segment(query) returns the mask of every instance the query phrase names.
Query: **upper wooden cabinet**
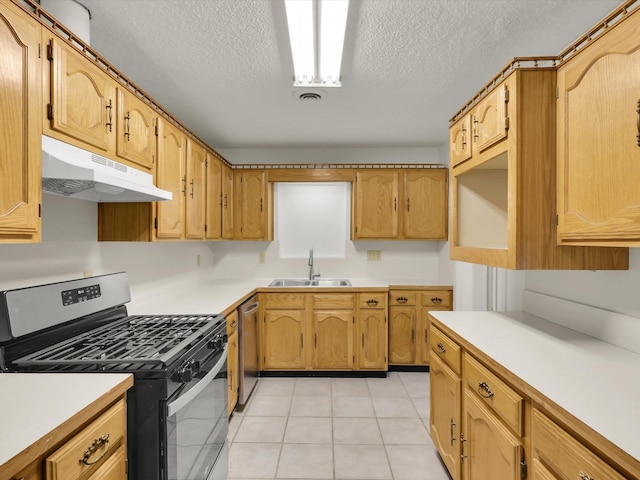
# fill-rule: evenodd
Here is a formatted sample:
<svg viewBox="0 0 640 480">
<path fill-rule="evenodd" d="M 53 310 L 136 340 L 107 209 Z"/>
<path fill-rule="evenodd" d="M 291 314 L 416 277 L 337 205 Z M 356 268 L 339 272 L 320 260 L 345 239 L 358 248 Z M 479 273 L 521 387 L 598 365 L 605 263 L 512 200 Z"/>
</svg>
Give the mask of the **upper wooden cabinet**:
<svg viewBox="0 0 640 480">
<path fill-rule="evenodd" d="M 0 156 L 2 162 L 2 174 L 0 178 L 0 243 L 39 242 L 41 237 L 40 202 L 41 198 L 41 124 L 42 106 L 41 61 L 39 57 L 39 50 L 41 39 L 41 28 L 38 22 L 30 18 L 9 2 L 3 2 L 0 6 L 0 50 L 2 54 L 2 72 L 0 76 Z"/>
<path fill-rule="evenodd" d="M 222 220 L 221 235 L 222 239 L 232 239 L 234 231 L 233 201 L 234 197 L 233 193 L 234 179 L 233 171 L 228 165 L 223 165 L 222 170 L 221 198 Z"/>
<path fill-rule="evenodd" d="M 208 152 L 207 156 L 206 181 L 206 203 L 205 208 L 206 224 L 205 239 L 212 240 L 220 239 L 222 235 L 222 179 L 223 163 L 216 157 Z"/>
<path fill-rule="evenodd" d="M 406 170 L 376 169 L 357 171 L 354 189 L 353 228 L 353 239 L 396 239 L 447 240 L 447 169 L 424 169 Z"/>
<path fill-rule="evenodd" d="M 543 67 L 535 69 L 513 68 L 482 101 L 465 114 L 472 119 L 471 156 L 464 161 L 452 162 L 451 173 L 452 207 L 452 226 L 451 259 L 513 269 L 628 269 L 628 249 L 558 246 L 556 242 L 556 172 L 555 135 L 556 69 Z M 454 118 L 451 129 L 461 129 L 461 118 Z"/>
<path fill-rule="evenodd" d="M 269 240 L 273 239 L 272 184 L 267 182 L 267 177 L 265 171 L 239 171 L 234 174 L 234 238 L 241 240 Z"/>
<path fill-rule="evenodd" d="M 398 170 L 382 170 L 370 171 L 357 171 L 354 189 L 355 213 L 353 239 L 362 239 L 393 238 L 398 237 Z"/>
<path fill-rule="evenodd" d="M 608 28 L 592 43 L 558 68 L 558 136 L 557 143 L 558 165 L 558 241 L 563 244 L 586 245 L 613 245 L 640 246 L 640 190 L 637 179 L 640 175 L 640 12 L 637 10 L 612 27 Z"/>
<path fill-rule="evenodd" d="M 184 238 L 185 232 L 185 206 L 187 187 L 186 162 L 187 140 L 184 134 L 176 127 L 160 117 L 158 124 L 158 146 L 157 187 L 172 192 L 172 201 L 157 202 L 156 222 L 156 236 L 160 239 L 173 239 L 178 240 Z"/>
<path fill-rule="evenodd" d="M 467 114 L 463 116 L 451 126 L 449 130 L 450 146 L 450 162 L 451 166 L 455 166 L 462 162 L 471 158 L 472 154 L 472 148 L 471 115 Z"/>
<path fill-rule="evenodd" d="M 207 153 L 203 147 L 191 139 L 187 139 L 186 185 L 186 190 L 185 194 L 186 200 L 185 223 L 186 223 L 185 234 L 185 238 L 192 239 L 204 239 L 205 235 L 206 178 L 207 176 Z"/>
<path fill-rule="evenodd" d="M 47 49 L 47 57 L 49 61 L 49 74 L 48 78 L 50 99 L 46 111 L 48 121 L 44 121 L 44 133 L 76 145 L 91 149 L 102 154 L 113 155 L 115 142 L 116 112 L 116 81 L 89 61 L 80 53 L 62 40 L 50 33 Z"/>
<path fill-rule="evenodd" d="M 117 120 L 116 129 L 117 133 L 116 144 L 116 152 L 117 156 L 134 163 L 150 171 L 154 168 L 156 152 L 156 139 L 155 130 L 157 123 L 157 115 L 155 111 L 132 93 L 118 86 L 117 91 L 117 106 L 116 110 Z"/>
</svg>

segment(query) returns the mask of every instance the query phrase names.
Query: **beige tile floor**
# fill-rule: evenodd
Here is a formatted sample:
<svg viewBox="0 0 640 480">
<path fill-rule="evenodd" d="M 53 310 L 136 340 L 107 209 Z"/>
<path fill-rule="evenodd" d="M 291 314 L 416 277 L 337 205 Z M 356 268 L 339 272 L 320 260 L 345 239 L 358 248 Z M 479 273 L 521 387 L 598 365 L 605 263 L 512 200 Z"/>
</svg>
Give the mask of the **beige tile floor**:
<svg viewBox="0 0 640 480">
<path fill-rule="evenodd" d="M 429 417 L 429 373 L 417 372 L 391 372 L 387 378 L 261 378 L 257 387 L 244 411 L 234 413 L 229 424 L 229 479 L 255 480 L 260 479 L 282 479 L 419 480 L 450 480 L 438 457 L 428 433 Z"/>
</svg>

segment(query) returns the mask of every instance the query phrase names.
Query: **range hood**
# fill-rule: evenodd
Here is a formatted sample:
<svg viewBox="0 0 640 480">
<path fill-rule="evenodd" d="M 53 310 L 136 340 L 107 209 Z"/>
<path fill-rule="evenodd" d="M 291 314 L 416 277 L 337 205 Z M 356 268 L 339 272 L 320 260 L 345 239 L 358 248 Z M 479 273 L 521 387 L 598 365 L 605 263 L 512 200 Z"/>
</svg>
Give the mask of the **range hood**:
<svg viewBox="0 0 640 480">
<path fill-rule="evenodd" d="M 67 197 L 103 203 L 164 201 L 172 199 L 172 193 L 155 187 L 152 175 L 53 138 L 42 135 L 42 193 L 50 193 Z"/>
</svg>

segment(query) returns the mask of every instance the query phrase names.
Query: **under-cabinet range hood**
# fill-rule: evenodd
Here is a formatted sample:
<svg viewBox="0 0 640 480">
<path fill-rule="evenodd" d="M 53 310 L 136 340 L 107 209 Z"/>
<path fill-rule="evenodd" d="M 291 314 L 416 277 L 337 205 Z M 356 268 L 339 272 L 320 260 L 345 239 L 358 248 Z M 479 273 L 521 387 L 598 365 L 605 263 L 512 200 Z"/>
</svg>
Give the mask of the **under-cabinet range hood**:
<svg viewBox="0 0 640 480">
<path fill-rule="evenodd" d="M 42 188 L 43 192 L 67 197 L 103 203 L 136 202 L 147 202 L 171 200 L 173 193 L 154 187 L 152 175 L 50 137 L 42 135 Z"/>
</svg>

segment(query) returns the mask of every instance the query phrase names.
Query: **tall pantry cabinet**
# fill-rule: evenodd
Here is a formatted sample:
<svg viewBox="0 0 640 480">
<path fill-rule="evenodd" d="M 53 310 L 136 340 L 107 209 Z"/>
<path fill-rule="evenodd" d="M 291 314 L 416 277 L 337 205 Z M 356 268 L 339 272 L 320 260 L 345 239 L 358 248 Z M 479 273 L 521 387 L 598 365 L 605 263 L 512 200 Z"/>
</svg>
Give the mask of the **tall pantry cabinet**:
<svg viewBox="0 0 640 480">
<path fill-rule="evenodd" d="M 41 43 L 41 28 L 39 23 L 27 16 L 11 3 L 3 2 L 0 6 L 0 49 L 2 53 L 2 72 L 0 79 L 0 156 L 2 160 L 0 166 L 0 243 L 39 242 L 41 237 L 40 201 L 41 195 L 41 139 L 42 91 L 41 60 L 39 54 Z"/>
</svg>

